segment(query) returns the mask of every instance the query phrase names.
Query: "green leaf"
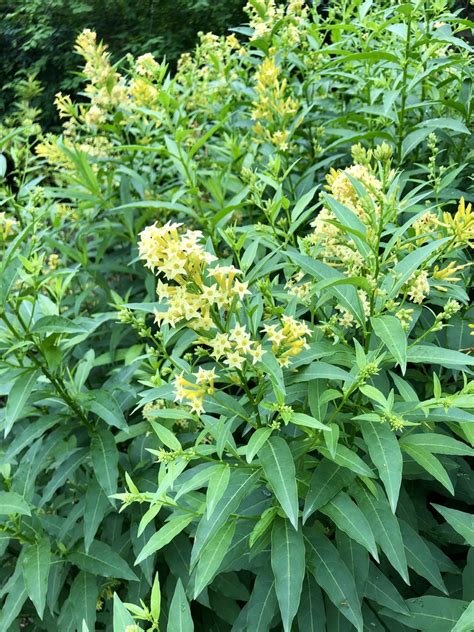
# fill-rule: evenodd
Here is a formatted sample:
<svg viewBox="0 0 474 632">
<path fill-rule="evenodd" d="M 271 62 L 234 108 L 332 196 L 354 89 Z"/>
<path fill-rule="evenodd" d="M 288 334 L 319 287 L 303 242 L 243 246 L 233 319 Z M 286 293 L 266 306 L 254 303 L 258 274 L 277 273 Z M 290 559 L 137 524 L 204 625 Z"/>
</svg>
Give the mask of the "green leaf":
<svg viewBox="0 0 474 632">
<path fill-rule="evenodd" d="M 87 553 L 93 540 L 98 528 L 104 517 L 110 507 L 110 502 L 95 478 L 88 483 L 85 498 L 84 523 L 84 545 Z"/>
<path fill-rule="evenodd" d="M 77 605 L 74 611 L 76 615 L 76 624 L 78 630 L 84 620 L 87 627 L 91 630 L 95 630 L 97 598 L 99 594 L 96 577 L 92 574 L 81 571 L 76 575 L 70 590 L 69 599 L 73 605 Z"/>
<path fill-rule="evenodd" d="M 462 369 L 466 366 L 470 366 L 474 365 L 474 357 L 461 352 L 430 345 L 423 345 L 419 344 L 408 350 L 408 362 L 426 364 L 436 364 L 448 368 Z"/>
<path fill-rule="evenodd" d="M 298 629 L 307 632 L 327 632 L 325 610 L 324 603 L 321 591 L 313 576 L 308 574 L 303 583 L 302 593 L 299 607 L 297 615 Z"/>
<path fill-rule="evenodd" d="M 360 601 L 357 592 L 353 577 L 342 560 L 336 548 L 327 537 L 313 530 L 310 534 L 306 535 L 307 553 L 309 558 L 308 567 L 318 583 L 325 592 L 330 600 L 355 627 L 358 632 L 362 632 L 363 626 Z"/>
<path fill-rule="evenodd" d="M 104 577 L 110 577 L 118 579 L 123 579 L 132 581 L 137 580 L 137 577 L 123 558 L 118 555 L 106 542 L 94 541 L 91 545 L 87 554 L 84 549 L 80 548 L 70 553 L 68 559 L 75 564 L 81 569 L 92 574 Z"/>
<path fill-rule="evenodd" d="M 114 426 L 121 430 L 127 431 L 128 427 L 122 411 L 117 401 L 113 395 L 104 391 L 96 390 L 88 393 L 91 397 L 87 404 L 88 409 L 105 421 L 109 425 Z"/>
<path fill-rule="evenodd" d="M 151 538 L 143 548 L 135 561 L 135 565 L 139 564 L 148 557 L 168 544 L 191 523 L 195 516 L 187 514 L 173 518 L 162 526 L 157 532 L 153 534 Z"/>
<path fill-rule="evenodd" d="M 448 632 L 454 627 L 459 618 L 463 615 L 468 603 L 457 599 L 428 595 L 421 597 L 406 600 L 406 603 L 410 611 L 409 615 L 396 614 L 388 610 L 382 609 L 379 613 L 394 619 L 399 623 L 420 632 Z"/>
<path fill-rule="evenodd" d="M 8 632 L 12 630 L 12 626 L 15 622 L 22 609 L 24 603 L 27 599 L 28 595 L 24 584 L 24 580 L 22 574 L 18 573 L 15 579 L 9 587 L 8 594 L 3 604 L 0 614 L 0 629 L 3 632 Z"/>
<path fill-rule="evenodd" d="M 439 460 L 431 452 L 424 448 L 417 445 L 403 444 L 402 447 L 405 452 L 417 463 L 437 480 L 454 496 L 454 487 L 448 474 Z"/>
<path fill-rule="evenodd" d="M 222 497 L 229 483 L 230 477 L 230 465 L 224 465 L 222 466 L 218 466 L 213 472 L 210 477 L 206 497 L 206 514 L 208 519 L 212 514 L 217 504 Z"/>
<path fill-rule="evenodd" d="M 381 479 L 387 492 L 392 512 L 395 513 L 401 484 L 403 464 L 403 459 L 396 435 L 387 423 L 376 423 L 368 421 L 361 421 L 361 428 L 364 439 L 366 442 L 369 454 L 379 473 Z"/>
<path fill-rule="evenodd" d="M 250 438 L 246 448 L 246 457 L 247 463 L 251 463 L 254 457 L 270 436 L 272 433 L 272 429 L 268 427 L 257 428 Z"/>
<path fill-rule="evenodd" d="M 403 374 L 405 374 L 407 361 L 407 338 L 400 321 L 396 316 L 385 315 L 371 318 L 371 323 L 375 333 L 380 340 L 384 343 L 392 355 L 399 364 Z"/>
<path fill-rule="evenodd" d="M 303 516 L 303 524 L 307 520 L 309 516 L 321 507 L 326 504 L 342 489 L 350 484 L 354 478 L 353 474 L 345 468 L 336 464 L 329 460 L 323 460 L 316 468 L 312 475 L 310 482 L 310 486 L 305 501 Z"/>
<path fill-rule="evenodd" d="M 49 316 L 45 316 L 37 320 L 31 329 L 32 333 L 56 333 L 81 334 L 88 333 L 88 329 L 82 325 L 77 324 L 65 317 L 54 315 Z"/>
<path fill-rule="evenodd" d="M 204 515 L 201 519 L 197 528 L 191 558 L 191 566 L 195 565 L 203 548 L 221 526 L 228 520 L 230 515 L 236 511 L 242 501 L 256 484 L 260 475 L 260 471 L 256 470 L 250 475 L 247 470 L 232 470 L 229 484 L 221 499 L 218 503 L 212 515 L 209 519 Z"/>
<path fill-rule="evenodd" d="M 374 537 L 369 523 L 361 511 L 348 495 L 344 492 L 339 492 L 329 503 L 320 508 L 321 512 L 329 517 L 335 524 L 340 529 L 369 551 L 376 561 L 378 561 L 378 553 Z"/>
<path fill-rule="evenodd" d="M 292 382 L 306 382 L 319 379 L 339 380 L 346 381 L 346 380 L 353 381 L 353 376 L 346 371 L 338 367 L 322 361 L 316 361 L 301 371 L 293 378 Z"/>
<path fill-rule="evenodd" d="M 189 604 L 181 580 L 178 578 L 169 610 L 167 632 L 194 632 L 194 627 Z"/>
<path fill-rule="evenodd" d="M 322 446 L 318 446 L 317 448 L 320 453 L 327 458 L 361 476 L 364 476 L 370 478 L 375 478 L 375 474 L 363 460 L 357 455 L 355 451 L 348 448 L 342 444 L 338 444 L 334 457 L 328 449 Z"/>
<path fill-rule="evenodd" d="M 39 371 L 33 370 L 21 374 L 15 381 L 9 393 L 5 412 L 4 433 L 6 438 L 14 424 L 20 417 L 28 399 L 35 385 L 39 375 Z"/>
<path fill-rule="evenodd" d="M 275 589 L 275 581 L 271 571 L 265 567 L 263 569 L 259 569 L 250 598 L 248 602 L 247 627 L 253 630 L 251 632 L 268 632 L 272 621 L 277 611 L 277 599 Z"/>
<path fill-rule="evenodd" d="M 400 527 L 405 547 L 408 566 L 414 570 L 419 575 L 427 580 L 432 585 L 442 592 L 448 595 L 448 592 L 444 583 L 438 566 L 430 550 L 423 539 L 408 523 L 403 520 L 399 519 Z"/>
<path fill-rule="evenodd" d="M 457 119 L 445 117 L 439 118 L 427 119 L 419 123 L 419 127 L 428 127 L 431 129 L 443 129 L 470 135 L 471 133 L 464 123 Z"/>
<path fill-rule="evenodd" d="M 474 619 L 474 601 L 471 601 L 468 607 L 460 617 L 453 628 L 452 628 L 451 632 L 472 632 Z"/>
<path fill-rule="evenodd" d="M 234 519 L 226 522 L 213 536 L 208 542 L 200 554 L 200 558 L 196 569 L 194 591 L 194 600 L 198 596 L 211 581 L 219 569 L 225 556 L 232 542 L 236 526 L 236 520 Z"/>
<path fill-rule="evenodd" d="M 94 469 L 97 480 L 107 496 L 110 496 L 115 493 L 117 488 L 118 468 L 118 451 L 112 433 L 106 428 L 100 428 L 93 436 L 91 442 L 91 457 Z"/>
<path fill-rule="evenodd" d="M 30 516 L 31 514 L 30 508 L 27 502 L 18 494 L 14 492 L 8 492 L 0 491 L 0 515 L 26 515 Z"/>
<path fill-rule="evenodd" d="M 366 598 L 371 600 L 396 612 L 403 614 L 409 614 L 409 611 L 402 597 L 395 587 L 386 576 L 379 569 L 376 565 L 370 562 L 369 575 L 366 582 L 365 591 Z"/>
<path fill-rule="evenodd" d="M 179 451 L 183 448 L 180 443 L 174 434 L 164 426 L 154 421 L 150 421 L 151 426 L 152 424 L 153 429 L 160 440 L 165 446 L 174 451 Z"/>
<path fill-rule="evenodd" d="M 271 564 L 275 579 L 275 588 L 280 609 L 284 631 L 289 632 L 294 618 L 298 610 L 305 571 L 305 550 L 302 530 L 296 531 L 291 527 L 288 520 L 279 518 L 273 524 L 271 540 Z"/>
<path fill-rule="evenodd" d="M 406 583 L 409 584 L 409 580 L 405 550 L 398 521 L 385 498 L 381 489 L 377 484 L 373 483 L 376 487 L 378 498 L 376 498 L 369 493 L 363 485 L 354 485 L 349 492 L 354 495 L 357 503 L 365 515 L 372 529 L 375 539 L 385 554 L 392 565 L 399 573 Z"/>
<path fill-rule="evenodd" d="M 470 546 L 474 546 L 474 515 L 468 513 L 442 506 L 432 503 L 432 505 L 445 519 L 455 531 L 461 535 Z"/>
<path fill-rule="evenodd" d="M 400 443 L 401 447 L 410 446 L 419 447 L 433 453 L 449 455 L 466 456 L 474 456 L 474 449 L 463 443 L 449 436 L 436 433 L 431 433 L 428 432 L 424 433 L 411 434 L 401 438 Z"/>
<path fill-rule="evenodd" d="M 156 621 L 159 619 L 161 610 L 161 591 L 160 587 L 159 576 L 156 572 L 154 579 L 151 592 L 150 603 L 150 611 L 153 617 Z"/>
<path fill-rule="evenodd" d="M 298 519 L 298 492 L 296 482 L 296 475 L 295 466 L 292 454 L 285 440 L 280 437 L 271 437 L 268 441 L 259 451 L 259 460 L 267 480 L 283 510 L 290 520 L 291 524 L 297 529 Z"/>
<path fill-rule="evenodd" d="M 129 625 L 134 625 L 135 621 L 120 599 L 116 593 L 114 593 L 113 602 L 113 632 L 124 632 Z"/>
<path fill-rule="evenodd" d="M 320 430 L 324 430 L 330 433 L 332 432 L 332 429 L 328 426 L 322 423 L 313 417 L 309 415 L 302 413 L 293 412 L 290 419 L 290 422 L 298 426 Z"/>
<path fill-rule="evenodd" d="M 24 552 L 22 558 L 22 571 L 26 589 L 29 597 L 33 603 L 41 619 L 43 618 L 51 559 L 51 548 L 49 538 L 43 536 L 39 541 L 33 544 L 28 544 L 24 546 Z"/>
</svg>

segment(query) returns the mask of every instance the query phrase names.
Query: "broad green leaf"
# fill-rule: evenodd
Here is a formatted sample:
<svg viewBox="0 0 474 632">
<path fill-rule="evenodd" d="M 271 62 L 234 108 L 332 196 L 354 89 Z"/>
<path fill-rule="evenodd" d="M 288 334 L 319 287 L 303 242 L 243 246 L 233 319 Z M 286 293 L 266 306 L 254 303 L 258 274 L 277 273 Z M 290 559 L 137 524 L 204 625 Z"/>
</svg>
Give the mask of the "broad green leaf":
<svg viewBox="0 0 474 632">
<path fill-rule="evenodd" d="M 361 605 L 353 578 L 340 556 L 336 548 L 327 537 L 314 530 L 310 533 L 306 533 L 306 547 L 308 558 L 308 567 L 318 583 L 325 592 L 330 600 L 355 627 L 358 632 L 362 632 L 363 628 Z"/>
<path fill-rule="evenodd" d="M 194 627 L 190 607 L 181 580 L 178 578 L 169 611 L 168 618 L 167 632 L 194 632 Z"/>
<path fill-rule="evenodd" d="M 322 423 L 313 417 L 309 415 L 302 413 L 293 412 L 290 419 L 290 422 L 301 427 L 315 429 L 320 430 L 324 430 L 330 433 L 332 430 L 330 427 Z"/>
<path fill-rule="evenodd" d="M 356 452 L 339 443 L 337 447 L 335 456 L 333 457 L 330 451 L 326 448 L 322 446 L 317 447 L 318 451 L 325 457 L 361 476 L 364 476 L 370 478 L 375 478 L 375 474 L 363 460 L 356 453 Z"/>
<path fill-rule="evenodd" d="M 246 469 L 232 470 L 229 484 L 222 497 L 218 503 L 212 515 L 209 519 L 204 515 L 201 519 L 197 528 L 192 551 L 191 562 L 191 566 L 195 565 L 203 548 L 212 537 L 237 509 L 242 501 L 250 492 L 257 483 L 261 472 L 258 469 L 250 474 Z"/>
<path fill-rule="evenodd" d="M 423 539 L 408 523 L 403 520 L 399 519 L 399 523 L 405 548 L 408 566 L 414 570 L 419 575 L 427 580 L 432 585 L 442 592 L 448 594 L 438 566 L 430 550 Z"/>
<path fill-rule="evenodd" d="M 78 324 L 63 316 L 51 315 L 49 316 L 44 316 L 36 321 L 31 330 L 34 333 L 54 333 L 81 334 L 88 333 L 88 329 L 82 325 Z"/>
<path fill-rule="evenodd" d="M 0 491 L 0 515 L 31 515 L 29 504 L 18 494 L 14 492 L 10 492 Z"/>
<path fill-rule="evenodd" d="M 313 576 L 309 574 L 304 579 L 300 603 L 297 616 L 298 629 L 307 632 L 327 632 L 324 603 L 321 591 Z"/>
<path fill-rule="evenodd" d="M 351 495 L 353 494 L 359 507 L 365 515 L 371 527 L 374 534 L 375 540 L 385 554 L 392 565 L 398 572 L 407 584 L 409 584 L 409 580 L 405 550 L 398 521 L 385 498 L 381 489 L 378 485 L 375 484 L 378 495 L 377 499 L 369 493 L 363 485 L 353 485 L 350 491 Z"/>
<path fill-rule="evenodd" d="M 91 456 L 94 470 L 97 480 L 107 496 L 110 496 L 115 493 L 117 488 L 118 466 L 118 451 L 112 433 L 106 428 L 101 428 L 93 436 L 91 442 Z"/>
<path fill-rule="evenodd" d="M 362 433 L 368 449 L 371 459 L 376 466 L 387 493 L 391 508 L 393 513 L 395 513 L 401 484 L 403 464 L 403 459 L 396 435 L 387 423 L 376 423 L 368 421 L 361 421 L 361 427 Z"/>
<path fill-rule="evenodd" d="M 310 482 L 310 486 L 305 501 L 303 516 L 303 522 L 306 522 L 309 516 L 333 498 L 342 489 L 350 484 L 354 478 L 353 474 L 345 468 L 336 464 L 329 460 L 323 460 L 316 468 L 312 475 Z"/>
<path fill-rule="evenodd" d="M 293 378 L 292 382 L 306 382 L 319 379 L 338 380 L 344 381 L 348 380 L 352 381 L 353 377 L 346 371 L 338 367 L 322 361 L 316 361 L 311 364 L 301 371 Z"/>
<path fill-rule="evenodd" d="M 114 593 L 113 602 L 113 632 L 123 632 L 126 630 L 127 626 L 131 626 L 135 624 L 133 617 L 124 605 L 116 593 Z"/>
<path fill-rule="evenodd" d="M 91 545 L 87 554 L 84 549 L 79 548 L 69 554 L 68 559 L 75 564 L 81 569 L 89 573 L 103 577 L 109 577 L 128 580 L 132 581 L 137 579 L 136 575 L 122 557 L 119 556 L 106 542 L 94 541 Z"/>
<path fill-rule="evenodd" d="M 451 350 L 429 345 L 418 344 L 408 350 L 408 362 L 426 364 L 436 364 L 448 368 L 456 368 L 461 369 L 466 366 L 470 366 L 474 364 L 474 357 L 459 351 Z"/>
<path fill-rule="evenodd" d="M 222 497 L 229 483 L 230 477 L 230 465 L 223 465 L 214 470 L 209 479 L 208 490 L 206 496 L 206 514 L 208 519 L 212 514 L 218 502 Z"/>
<path fill-rule="evenodd" d="M 423 120 L 419 125 L 421 127 L 428 127 L 432 129 L 444 129 L 464 134 L 470 135 L 471 131 L 460 120 L 449 117 L 441 117 L 439 118 L 435 118 Z"/>
<path fill-rule="evenodd" d="M 453 628 L 452 628 L 451 632 L 472 632 L 474 619 L 474 601 L 471 601 L 468 607 L 460 617 Z"/>
<path fill-rule="evenodd" d="M 366 598 L 371 600 L 394 611 L 403 614 L 409 614 L 409 611 L 402 597 L 395 587 L 386 576 L 379 569 L 375 564 L 370 563 L 369 571 L 369 575 L 366 582 L 365 593 Z"/>
<path fill-rule="evenodd" d="M 400 320 L 396 316 L 386 315 L 371 318 L 371 323 L 375 333 L 380 340 L 384 343 L 392 355 L 399 364 L 404 375 L 407 362 L 407 339 L 406 334 L 402 327 Z"/>
<path fill-rule="evenodd" d="M 88 483 L 85 498 L 84 525 L 84 545 L 87 553 L 93 540 L 99 526 L 110 507 L 110 503 L 96 479 L 93 479 Z"/>
<path fill-rule="evenodd" d="M 288 520 L 279 518 L 273 524 L 271 539 L 271 564 L 275 579 L 275 588 L 285 632 L 289 632 L 294 618 L 298 610 L 305 571 L 305 549 L 302 530 L 296 531 L 290 525 Z"/>
<path fill-rule="evenodd" d="M 461 511 L 442 506 L 432 503 L 432 505 L 445 519 L 455 531 L 461 535 L 470 546 L 474 546 L 474 515 Z"/>
<path fill-rule="evenodd" d="M 213 536 L 208 542 L 202 551 L 195 572 L 194 599 L 198 596 L 211 581 L 219 569 L 223 560 L 227 553 L 232 541 L 235 531 L 236 523 L 235 519 L 226 522 Z"/>
<path fill-rule="evenodd" d="M 116 427 L 121 430 L 128 430 L 128 426 L 122 411 L 117 401 L 113 395 L 104 391 L 96 390 L 96 391 L 88 392 L 91 398 L 87 405 L 88 409 L 97 415 L 108 424 Z"/>
<path fill-rule="evenodd" d="M 366 548 L 362 546 L 340 529 L 336 527 L 335 544 L 339 554 L 349 570 L 354 579 L 357 591 L 361 599 L 364 595 L 366 581 L 368 576 L 370 559 L 369 554 Z"/>
<path fill-rule="evenodd" d="M 40 618 L 43 618 L 51 559 L 51 547 L 49 538 L 43 537 L 35 543 L 25 545 L 23 555 L 21 559 L 22 563 L 22 570 L 25 586 L 29 597 L 33 603 Z"/>
<path fill-rule="evenodd" d="M 271 570 L 264 567 L 265 568 L 259 569 L 248 604 L 247 624 L 249 629 L 253 632 L 269 632 L 271 622 L 277 612 L 277 599 L 275 589 L 275 581 Z"/>
<path fill-rule="evenodd" d="M 179 441 L 173 433 L 164 426 L 154 421 L 149 421 L 158 437 L 163 444 L 170 449 L 174 451 L 181 451 L 182 447 Z"/>
<path fill-rule="evenodd" d="M 71 586 L 69 598 L 73 604 L 77 604 L 77 609 L 75 609 L 77 630 L 79 629 L 84 620 L 87 627 L 91 630 L 95 630 L 96 614 L 96 605 L 99 592 L 95 575 L 86 572 L 80 571 L 76 576 Z"/>
<path fill-rule="evenodd" d="M 410 611 L 410 615 L 403 615 L 400 613 L 395 613 L 388 610 L 382 609 L 380 613 L 395 620 L 409 628 L 417 630 L 419 632 L 450 632 L 458 620 L 464 613 L 469 603 L 467 602 L 452 598 L 434 596 L 430 595 L 409 599 L 405 602 Z"/>
<path fill-rule="evenodd" d="M 246 450 L 246 457 L 247 463 L 251 463 L 254 457 L 270 436 L 272 433 L 272 429 L 268 427 L 264 427 L 256 429 L 251 436 L 247 445 Z"/>
<path fill-rule="evenodd" d="M 0 629 L 3 632 L 9 632 L 17 619 L 28 596 L 27 591 L 24 584 L 24 580 L 22 574 L 18 572 L 15 579 L 9 587 L 7 596 L 3 603 L 0 613 Z"/>
<path fill-rule="evenodd" d="M 439 460 L 428 450 L 418 445 L 403 444 L 402 447 L 405 452 L 417 463 L 443 485 L 450 493 L 454 495 L 454 488 L 451 480 L 447 472 Z"/>
<path fill-rule="evenodd" d="M 329 501 L 329 503 L 320 508 L 321 512 L 329 517 L 335 524 L 340 529 L 369 551 L 376 561 L 378 561 L 378 553 L 374 537 L 369 523 L 362 512 L 352 500 L 349 495 L 341 491 Z"/>
<path fill-rule="evenodd" d="M 283 510 L 290 520 L 291 524 L 297 529 L 298 519 L 298 492 L 296 482 L 296 475 L 295 466 L 292 454 L 285 440 L 280 437 L 271 437 L 258 453 L 260 463 L 263 469 L 266 478 L 270 486 Z"/>
<path fill-rule="evenodd" d="M 170 521 L 166 523 L 155 533 L 153 535 L 141 551 L 135 562 L 135 565 L 139 564 L 148 557 L 165 546 L 191 523 L 194 518 L 193 514 L 189 514 L 170 519 Z"/>
<path fill-rule="evenodd" d="M 437 433 L 422 432 L 415 434 L 411 434 L 401 438 L 400 443 L 401 447 L 410 446 L 416 446 L 427 450 L 436 454 L 454 455 L 463 456 L 474 456 L 474 449 L 463 443 L 447 435 Z"/>
<path fill-rule="evenodd" d="M 35 385 L 40 373 L 34 369 L 20 375 L 15 381 L 9 393 L 5 411 L 4 434 L 7 436 L 14 424 L 20 417 L 28 399 Z"/>
</svg>

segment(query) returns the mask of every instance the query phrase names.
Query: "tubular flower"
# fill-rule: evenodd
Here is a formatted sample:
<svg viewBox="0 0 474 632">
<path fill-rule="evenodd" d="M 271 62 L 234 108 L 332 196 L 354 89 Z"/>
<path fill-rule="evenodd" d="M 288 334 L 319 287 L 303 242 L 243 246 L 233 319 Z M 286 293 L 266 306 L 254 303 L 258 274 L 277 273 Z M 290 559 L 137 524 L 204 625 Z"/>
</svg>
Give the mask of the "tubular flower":
<svg viewBox="0 0 474 632">
<path fill-rule="evenodd" d="M 291 364 L 291 358 L 297 355 L 307 348 L 306 338 L 310 336 L 311 332 L 306 324 L 291 317 L 286 315 L 282 317 L 282 326 L 265 324 L 263 330 L 272 344 L 272 350 L 280 366 L 287 367 Z"/>
<path fill-rule="evenodd" d="M 466 206 L 464 198 L 461 196 L 458 207 L 457 212 L 453 215 L 448 212 L 444 212 L 441 220 L 436 220 L 436 223 L 443 228 L 446 234 L 454 238 L 455 246 L 463 246 L 474 247 L 474 213 L 471 202 Z"/>
<path fill-rule="evenodd" d="M 206 394 L 213 394 L 215 389 L 214 385 L 214 381 L 217 376 L 214 369 L 206 370 L 200 367 L 197 372 L 192 374 L 195 380 L 194 382 L 186 379 L 183 372 L 175 377 L 174 384 L 176 396 L 174 401 L 183 402 L 189 405 L 192 412 L 200 413 L 204 412 L 203 402 Z"/>
</svg>

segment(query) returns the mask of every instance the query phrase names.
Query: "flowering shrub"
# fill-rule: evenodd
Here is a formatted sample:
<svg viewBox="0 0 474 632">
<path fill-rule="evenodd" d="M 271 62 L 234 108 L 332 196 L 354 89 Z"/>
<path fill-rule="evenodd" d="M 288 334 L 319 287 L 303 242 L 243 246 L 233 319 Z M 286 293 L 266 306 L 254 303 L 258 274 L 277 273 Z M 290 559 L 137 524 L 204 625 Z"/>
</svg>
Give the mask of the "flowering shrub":
<svg viewBox="0 0 474 632">
<path fill-rule="evenodd" d="M 472 518 L 469 512 L 473 456 L 472 255 L 474 221 L 469 184 L 471 157 L 468 44 L 455 34 L 467 27 L 440 2 L 425 6 L 384 2 L 334 3 L 325 17 L 298 0 L 283 4 L 249 2 L 247 26 L 226 37 L 203 35 L 194 55 L 184 55 L 174 76 L 148 53 L 117 66 L 91 30 L 78 36 L 77 51 L 84 58 L 85 94 L 80 103 L 63 94 L 55 99 L 63 124 L 62 136 L 43 135 L 36 124 L 6 130 L 1 214 L 0 369 L 2 376 L 0 530 L 2 612 L 0 630 L 245 630 L 468 630 L 472 628 Z"/>
</svg>

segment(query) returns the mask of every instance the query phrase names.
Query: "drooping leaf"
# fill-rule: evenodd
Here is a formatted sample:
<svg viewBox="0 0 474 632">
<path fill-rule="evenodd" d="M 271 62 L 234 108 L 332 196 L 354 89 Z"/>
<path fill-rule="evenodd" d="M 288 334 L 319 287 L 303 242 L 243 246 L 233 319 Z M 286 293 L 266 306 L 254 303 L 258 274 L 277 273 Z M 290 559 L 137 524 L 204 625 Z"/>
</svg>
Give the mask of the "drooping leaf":
<svg viewBox="0 0 474 632">
<path fill-rule="evenodd" d="M 294 528 L 297 529 L 298 517 L 298 493 L 296 483 L 296 475 L 293 457 L 286 441 L 280 437 L 271 437 L 265 445 L 259 451 L 258 456 L 266 478 L 270 486 L 281 506 Z"/>
<path fill-rule="evenodd" d="M 15 423 L 20 417 L 28 399 L 37 381 L 39 374 L 38 370 L 30 370 L 20 375 L 15 381 L 8 396 L 5 412 L 4 433 L 7 436 Z"/>
<path fill-rule="evenodd" d="M 206 496 L 206 514 L 208 519 L 211 516 L 218 502 L 224 493 L 229 483 L 230 477 L 230 468 L 228 465 L 224 465 L 214 470 L 209 479 L 207 495 Z"/>
<path fill-rule="evenodd" d="M 442 592 L 448 594 L 438 566 L 430 550 L 423 539 L 408 523 L 403 520 L 399 519 L 400 528 L 405 547 L 408 566 L 414 570 L 419 575 L 423 577 L 432 585 Z"/>
<path fill-rule="evenodd" d="M 31 515 L 29 504 L 17 493 L 9 491 L 10 492 L 0 491 L 0 515 Z"/>
<path fill-rule="evenodd" d="M 275 589 L 275 580 L 270 568 L 264 567 L 258 572 L 248 604 L 247 624 L 256 632 L 268 632 L 272 620 L 277 611 L 277 599 Z"/>
<path fill-rule="evenodd" d="M 87 405 L 88 409 L 97 415 L 107 423 L 108 425 L 116 427 L 121 430 L 127 431 L 128 427 L 123 413 L 116 399 L 112 394 L 102 390 L 94 390 L 96 391 L 89 392 L 90 398 Z"/>
<path fill-rule="evenodd" d="M 328 460 L 323 460 L 316 468 L 310 481 L 310 485 L 305 502 L 303 516 L 303 522 L 306 522 L 309 516 L 328 502 L 342 489 L 351 483 L 355 476 L 347 469 Z"/>
<path fill-rule="evenodd" d="M 107 496 L 110 496 L 115 493 L 117 488 L 118 468 L 118 451 L 112 433 L 106 428 L 102 427 L 94 435 L 91 442 L 91 456 L 97 480 Z"/>
<path fill-rule="evenodd" d="M 442 506 L 432 503 L 432 505 L 445 519 L 455 531 L 461 535 L 470 546 L 474 546 L 474 515 L 461 511 Z"/>
<path fill-rule="evenodd" d="M 321 591 L 313 576 L 308 573 L 303 583 L 301 598 L 297 616 L 298 629 L 308 632 L 326 632 L 326 620 L 324 603 Z"/>
<path fill-rule="evenodd" d="M 365 593 L 366 598 L 371 600 L 394 611 L 403 614 L 409 614 L 409 611 L 401 595 L 385 574 L 381 572 L 375 564 L 370 563 L 369 571 L 369 575 L 366 582 Z"/>
<path fill-rule="evenodd" d="M 306 544 L 308 559 L 308 567 L 318 583 L 331 601 L 354 626 L 359 632 L 363 631 L 363 624 L 361 610 L 361 605 L 353 578 L 340 556 L 335 546 L 323 535 L 314 530 L 310 533 L 305 531 Z"/>
<path fill-rule="evenodd" d="M 454 495 L 454 488 L 447 472 L 439 460 L 428 450 L 418 445 L 413 445 L 408 443 L 402 446 L 405 453 L 409 455 L 410 457 L 444 486 L 450 493 Z"/>
<path fill-rule="evenodd" d="M 216 532 L 208 542 L 202 551 L 195 572 L 194 600 L 212 580 L 219 569 L 223 560 L 227 553 L 233 538 L 236 526 L 236 520 L 229 520 Z"/>
<path fill-rule="evenodd" d="M 92 574 L 104 577 L 109 577 L 133 581 L 138 579 L 135 574 L 124 559 L 107 544 L 105 542 L 93 541 L 87 553 L 85 549 L 79 548 L 69 554 L 68 559 L 75 564 L 81 569 Z"/>
<path fill-rule="evenodd" d="M 42 619 L 45 605 L 48 582 L 48 576 L 50 568 L 51 554 L 51 545 L 48 537 L 44 536 L 35 543 L 26 545 L 22 557 L 22 570 L 25 586 L 29 597 L 33 603 L 40 618 Z"/>
<path fill-rule="evenodd" d="M 98 528 L 110 506 L 110 503 L 96 479 L 92 479 L 87 486 L 85 500 L 84 523 L 84 545 L 87 553 L 94 538 Z"/>
<path fill-rule="evenodd" d="M 414 629 L 420 632 L 444 632 L 451 631 L 460 617 L 462 616 L 467 608 L 468 603 L 457 599 L 427 595 L 426 596 L 409 599 L 405 602 L 410 611 L 410 615 L 404 615 L 390 611 L 385 609 L 381 610 L 382 614 L 395 620 L 409 628 Z"/>
<path fill-rule="evenodd" d="M 78 630 L 84 620 L 87 627 L 91 630 L 95 630 L 96 612 L 96 607 L 98 595 L 98 589 L 96 577 L 90 573 L 80 571 L 75 578 L 72 584 L 70 591 L 69 598 L 73 604 L 77 604 L 76 624 Z"/>
<path fill-rule="evenodd" d="M 305 550 L 302 530 L 297 531 L 292 528 L 288 520 L 279 518 L 275 521 L 272 528 L 271 545 L 271 564 L 275 579 L 275 588 L 280 609 L 284 631 L 289 632 L 294 618 L 298 610 L 305 571 Z"/>
<path fill-rule="evenodd" d="M 340 529 L 369 551 L 376 561 L 378 561 L 378 553 L 374 537 L 369 523 L 363 513 L 353 501 L 347 493 L 341 491 L 329 501 L 329 503 L 320 508 L 320 511 L 329 517 L 335 524 Z"/>
<path fill-rule="evenodd" d="M 362 421 L 361 426 L 362 432 L 368 448 L 369 454 L 373 462 L 376 466 L 387 493 L 391 508 L 393 513 L 395 513 L 401 484 L 403 463 L 402 455 L 396 436 L 387 423 L 379 423 L 367 421 Z"/>
<path fill-rule="evenodd" d="M 407 362 L 407 341 L 406 334 L 402 327 L 400 320 L 396 316 L 385 315 L 371 318 L 371 323 L 377 337 L 385 344 L 392 355 L 399 364 L 404 375 Z"/>
<path fill-rule="evenodd" d="M 191 514 L 175 517 L 173 518 L 162 526 L 150 539 L 141 551 L 135 562 L 135 565 L 139 564 L 148 557 L 165 546 L 189 525 L 195 517 Z"/>
</svg>

